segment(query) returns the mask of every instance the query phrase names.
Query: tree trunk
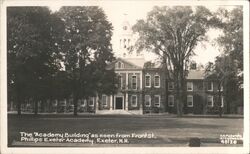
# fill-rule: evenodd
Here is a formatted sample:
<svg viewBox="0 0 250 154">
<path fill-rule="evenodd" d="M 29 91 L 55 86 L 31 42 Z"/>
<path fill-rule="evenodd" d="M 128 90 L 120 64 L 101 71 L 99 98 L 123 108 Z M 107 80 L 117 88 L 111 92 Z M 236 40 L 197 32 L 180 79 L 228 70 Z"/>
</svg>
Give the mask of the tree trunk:
<svg viewBox="0 0 250 154">
<path fill-rule="evenodd" d="M 75 93 L 73 96 L 74 110 L 74 116 L 77 116 L 77 108 L 78 102 L 78 98 Z"/>
<path fill-rule="evenodd" d="M 21 108 L 22 100 L 20 96 L 18 96 L 17 101 L 17 109 L 18 115 L 21 115 Z"/>
<path fill-rule="evenodd" d="M 41 112 L 44 113 L 45 112 L 45 108 L 46 102 L 47 101 L 43 100 L 41 102 Z"/>
<path fill-rule="evenodd" d="M 222 103 L 221 92 L 221 82 L 220 84 L 219 82 L 218 87 L 219 93 L 218 91 L 219 95 L 219 117 L 222 117 L 222 106 L 221 108 Z"/>
<path fill-rule="evenodd" d="M 34 104 L 35 102 L 34 107 L 34 114 L 37 115 L 38 113 L 38 101 L 36 100 L 34 100 Z"/>
<path fill-rule="evenodd" d="M 177 109 L 177 115 L 178 117 L 182 117 L 183 113 L 183 104 L 184 90 L 183 92 L 184 84 L 183 84 L 184 82 L 182 77 L 182 73 L 178 72 L 178 74 L 176 78 L 176 89 L 177 97 L 176 95 Z"/>
</svg>

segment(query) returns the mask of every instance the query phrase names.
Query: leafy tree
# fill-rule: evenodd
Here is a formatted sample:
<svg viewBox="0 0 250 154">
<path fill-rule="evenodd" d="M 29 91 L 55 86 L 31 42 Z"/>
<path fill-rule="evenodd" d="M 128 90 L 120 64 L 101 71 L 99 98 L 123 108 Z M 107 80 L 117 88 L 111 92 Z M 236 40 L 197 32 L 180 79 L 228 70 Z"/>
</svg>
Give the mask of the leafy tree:
<svg viewBox="0 0 250 154">
<path fill-rule="evenodd" d="M 146 21 L 140 20 L 133 26 L 133 30 L 139 34 L 139 37 L 136 43 L 136 47 L 140 52 L 144 49 L 150 52 L 157 54 L 161 60 L 163 64 L 167 65 L 166 71 L 168 78 L 172 78 L 174 80 L 176 92 L 177 112 L 178 116 L 182 116 L 185 97 L 186 86 L 187 66 L 189 62 L 190 57 L 194 54 L 194 48 L 196 47 L 197 43 L 206 40 L 206 33 L 210 26 L 216 23 L 216 21 L 211 12 L 206 8 L 201 6 L 197 6 L 195 10 L 190 7 L 186 6 L 179 6 L 169 7 L 163 6 L 165 7 L 154 7 L 152 11 L 148 13 Z"/>
<path fill-rule="evenodd" d="M 219 114 L 220 118 L 222 115 L 222 111 L 221 103 L 222 92 L 221 90 L 223 86 L 223 89 L 226 103 L 227 101 L 228 103 L 228 112 L 230 112 L 230 103 L 228 102 L 232 102 L 236 100 L 237 96 L 238 87 L 237 86 L 235 83 L 237 83 L 237 63 L 229 56 L 224 56 L 217 56 L 215 62 L 216 63 L 208 63 L 208 64 L 205 71 L 206 77 L 208 79 L 212 79 L 217 81 L 218 82 L 217 86 L 219 99 L 218 100 L 217 106 L 219 107 Z"/>
<path fill-rule="evenodd" d="M 21 103 L 26 99 L 32 98 L 35 102 L 35 114 L 37 114 L 38 110 L 37 102 L 44 99 L 48 97 L 50 90 L 50 84 L 53 77 L 60 66 L 57 59 L 59 48 L 55 41 L 59 38 L 60 31 L 57 31 L 63 26 L 58 26 L 58 22 L 60 22 L 56 16 L 51 15 L 50 10 L 46 7 L 7 7 L 7 61 L 8 81 L 9 95 L 15 99 L 17 103 L 18 109 L 18 114 L 21 114 Z"/>
<path fill-rule="evenodd" d="M 240 103 L 238 104 L 235 103 L 243 101 L 243 86 L 242 88 L 243 80 L 243 16 L 242 7 L 237 7 L 230 11 L 220 8 L 215 14 L 220 21 L 220 24 L 217 25 L 218 28 L 222 29 L 223 34 L 219 36 L 216 40 L 218 44 L 221 48 L 223 53 L 222 56 L 216 58 L 215 64 L 210 63 L 207 68 L 207 72 L 209 77 L 213 77 L 218 79 L 224 86 L 225 96 L 225 102 L 227 102 L 227 113 L 236 112 L 232 111 L 235 106 L 240 105 L 238 106 L 244 105 Z"/>
<path fill-rule="evenodd" d="M 219 27 L 223 30 L 223 34 L 222 35 L 218 37 L 217 42 L 220 46 L 225 54 L 229 55 L 236 60 L 237 64 L 237 66 L 242 73 L 243 69 L 243 16 L 242 7 L 236 7 L 236 8 L 230 11 L 223 9 L 219 9 L 216 14 L 217 16 L 221 21 L 221 23 Z"/>
<path fill-rule="evenodd" d="M 103 73 L 107 72 L 104 69 L 108 62 L 114 59 L 110 42 L 112 34 L 112 25 L 107 20 L 106 16 L 101 8 L 94 6 L 84 6 L 82 7 L 62 7 L 58 13 L 65 25 L 64 46 L 64 62 L 66 71 L 69 76 L 70 82 L 72 86 L 70 89 L 73 97 L 74 107 L 74 115 L 77 115 L 77 100 L 80 98 L 86 98 L 92 95 L 96 95 L 98 87 L 96 83 L 100 83 L 102 77 L 107 77 Z"/>
</svg>

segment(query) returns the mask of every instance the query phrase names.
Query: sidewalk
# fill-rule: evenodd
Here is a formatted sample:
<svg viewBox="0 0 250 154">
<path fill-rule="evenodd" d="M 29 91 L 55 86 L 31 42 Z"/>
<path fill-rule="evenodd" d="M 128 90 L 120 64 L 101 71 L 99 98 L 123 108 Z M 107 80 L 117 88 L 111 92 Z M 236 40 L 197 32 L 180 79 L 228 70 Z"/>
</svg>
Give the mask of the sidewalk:
<svg viewBox="0 0 250 154">
<path fill-rule="evenodd" d="M 72 112 L 64 113 L 58 113 L 55 112 L 51 113 L 38 113 L 37 117 L 38 116 L 63 116 L 70 117 L 72 116 L 76 118 L 76 117 L 85 117 L 85 116 L 89 117 L 93 116 L 94 117 L 101 117 L 112 116 L 137 117 L 162 117 L 175 118 L 179 117 L 175 114 L 165 113 L 153 113 L 140 115 L 134 114 L 104 114 L 86 113 L 78 113 L 78 115 L 76 116 L 74 116 Z M 182 114 L 184 115 L 180 118 L 233 118 L 231 119 L 243 118 L 244 116 L 245 115 L 233 114 L 223 114 L 222 117 L 219 117 L 219 115 L 213 115 L 195 114 Z M 28 112 L 22 112 L 21 116 L 22 115 L 34 115 L 34 113 Z M 11 111 L 13 112 L 8 112 L 8 115 L 17 115 L 17 112 L 15 111 Z"/>
</svg>

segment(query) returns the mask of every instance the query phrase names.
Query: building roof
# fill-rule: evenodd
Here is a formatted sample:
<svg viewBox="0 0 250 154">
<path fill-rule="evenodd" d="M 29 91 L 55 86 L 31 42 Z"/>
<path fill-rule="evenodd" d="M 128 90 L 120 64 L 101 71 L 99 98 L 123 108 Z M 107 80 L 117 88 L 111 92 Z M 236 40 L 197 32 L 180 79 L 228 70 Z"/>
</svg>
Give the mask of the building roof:
<svg viewBox="0 0 250 154">
<path fill-rule="evenodd" d="M 189 72 L 187 78 L 188 79 L 204 79 L 205 77 L 205 71 L 203 70 L 189 70 Z"/>
<path fill-rule="evenodd" d="M 145 62 L 146 62 L 144 58 L 119 58 L 130 63 L 136 66 L 143 68 Z"/>
</svg>

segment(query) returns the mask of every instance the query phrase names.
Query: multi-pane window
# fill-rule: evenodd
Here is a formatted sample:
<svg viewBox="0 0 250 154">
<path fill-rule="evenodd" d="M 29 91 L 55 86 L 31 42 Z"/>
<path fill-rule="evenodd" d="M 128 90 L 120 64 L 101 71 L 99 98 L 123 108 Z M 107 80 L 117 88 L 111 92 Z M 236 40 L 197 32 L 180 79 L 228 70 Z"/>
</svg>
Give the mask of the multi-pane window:
<svg viewBox="0 0 250 154">
<path fill-rule="evenodd" d="M 145 78 L 145 87 L 151 87 L 151 76 L 150 75 L 146 75 Z"/>
<path fill-rule="evenodd" d="M 145 95 L 145 106 L 149 107 L 151 104 L 151 96 L 149 95 Z"/>
<path fill-rule="evenodd" d="M 134 75 L 132 77 L 132 89 L 137 89 L 137 77 L 138 76 Z"/>
<path fill-rule="evenodd" d="M 193 91 L 193 82 L 187 82 L 187 91 Z"/>
<path fill-rule="evenodd" d="M 160 107 L 160 95 L 155 95 L 154 98 L 155 98 L 154 101 L 154 106 L 159 107 Z"/>
<path fill-rule="evenodd" d="M 213 82 L 208 82 L 207 85 L 207 90 L 209 91 L 213 91 Z"/>
<path fill-rule="evenodd" d="M 188 95 L 187 98 L 187 107 L 193 107 L 193 96 L 192 95 Z"/>
<path fill-rule="evenodd" d="M 120 74 L 118 77 L 118 88 L 122 88 L 122 76 Z"/>
<path fill-rule="evenodd" d="M 158 88 L 160 87 L 160 76 L 159 75 L 155 75 L 154 78 L 154 86 Z"/>
<path fill-rule="evenodd" d="M 106 95 L 102 95 L 102 100 L 103 106 L 107 106 L 107 96 Z"/>
<path fill-rule="evenodd" d="M 209 95 L 207 98 L 207 106 L 209 107 L 213 107 L 213 96 Z"/>
<path fill-rule="evenodd" d="M 168 82 L 168 89 L 169 91 L 173 91 L 174 89 L 174 82 Z"/>
<path fill-rule="evenodd" d="M 137 96 L 136 95 L 132 95 L 131 98 L 131 105 L 135 107 L 136 105 L 137 107 Z"/>
<path fill-rule="evenodd" d="M 174 96 L 173 95 L 169 95 L 168 98 L 168 106 L 173 107 L 174 105 Z"/>
<path fill-rule="evenodd" d="M 89 99 L 89 106 L 94 106 L 94 99 L 96 98 L 92 97 Z"/>
</svg>

